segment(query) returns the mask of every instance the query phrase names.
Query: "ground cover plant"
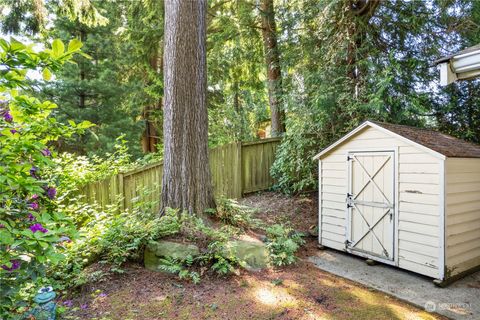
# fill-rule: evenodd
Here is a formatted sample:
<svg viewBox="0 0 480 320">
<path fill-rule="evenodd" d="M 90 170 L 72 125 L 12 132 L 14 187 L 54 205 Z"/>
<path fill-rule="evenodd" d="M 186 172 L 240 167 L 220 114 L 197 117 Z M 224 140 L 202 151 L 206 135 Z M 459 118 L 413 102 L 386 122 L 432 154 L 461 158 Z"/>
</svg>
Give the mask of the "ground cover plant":
<svg viewBox="0 0 480 320">
<path fill-rule="evenodd" d="M 300 247 L 297 253 L 297 263 L 281 268 L 272 268 L 259 272 L 247 272 L 241 269 L 227 277 L 219 276 L 214 272 L 205 272 L 197 284 L 184 272 L 185 278 L 179 279 L 179 273 L 189 267 L 182 263 L 166 269 L 167 272 L 157 272 L 146 270 L 140 264 L 126 263 L 123 274 L 110 274 L 101 282 L 90 281 L 83 286 L 81 290 L 70 291 L 69 295 L 63 296 L 60 303 L 64 309 L 63 317 L 67 319 L 249 319 L 403 319 L 443 319 L 442 317 L 422 311 L 382 293 L 342 279 L 322 271 L 307 262 L 306 258 L 316 253 L 316 238 L 306 237 L 304 246 Z M 269 225 L 280 223 L 286 219 L 290 220 L 296 230 L 306 234 L 312 224 L 316 223 L 310 212 L 316 208 L 316 196 L 289 197 L 275 193 L 264 193 L 249 196 L 239 201 L 240 205 L 256 209 L 254 217 Z M 90 272 L 103 269 L 102 265 L 91 265 Z"/>
</svg>

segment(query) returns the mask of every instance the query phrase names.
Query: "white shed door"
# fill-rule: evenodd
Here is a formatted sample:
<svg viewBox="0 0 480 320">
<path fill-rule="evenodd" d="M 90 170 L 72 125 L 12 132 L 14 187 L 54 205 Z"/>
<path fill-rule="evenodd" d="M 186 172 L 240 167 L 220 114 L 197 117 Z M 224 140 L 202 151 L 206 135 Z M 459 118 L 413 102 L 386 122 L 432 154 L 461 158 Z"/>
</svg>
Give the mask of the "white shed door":
<svg viewBox="0 0 480 320">
<path fill-rule="evenodd" d="M 346 247 L 348 251 L 357 252 L 366 256 L 379 258 L 385 260 L 394 260 L 394 205 L 395 201 L 394 194 L 395 185 L 394 152 L 350 152 L 348 156 L 349 168 L 349 191 L 347 195 L 347 203 L 348 219 Z"/>
</svg>

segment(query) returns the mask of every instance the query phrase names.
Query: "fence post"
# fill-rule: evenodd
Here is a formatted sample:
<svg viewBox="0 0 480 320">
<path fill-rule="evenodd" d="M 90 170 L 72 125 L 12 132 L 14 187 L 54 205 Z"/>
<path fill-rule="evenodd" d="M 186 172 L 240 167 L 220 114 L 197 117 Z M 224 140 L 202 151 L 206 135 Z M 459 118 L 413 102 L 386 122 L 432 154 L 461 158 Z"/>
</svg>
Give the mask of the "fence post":
<svg viewBox="0 0 480 320">
<path fill-rule="evenodd" d="M 117 184 L 118 186 L 117 195 L 120 195 L 121 197 L 119 205 L 119 209 L 120 211 L 124 211 L 126 206 L 125 201 L 124 179 L 124 177 L 123 173 L 118 173 L 117 176 Z"/>
<path fill-rule="evenodd" d="M 236 194 L 236 198 L 240 199 L 243 195 L 243 191 L 242 166 L 242 142 L 237 142 L 236 144 L 237 154 L 237 158 L 236 173 L 235 171 L 236 177 L 236 186 L 237 190 Z"/>
</svg>

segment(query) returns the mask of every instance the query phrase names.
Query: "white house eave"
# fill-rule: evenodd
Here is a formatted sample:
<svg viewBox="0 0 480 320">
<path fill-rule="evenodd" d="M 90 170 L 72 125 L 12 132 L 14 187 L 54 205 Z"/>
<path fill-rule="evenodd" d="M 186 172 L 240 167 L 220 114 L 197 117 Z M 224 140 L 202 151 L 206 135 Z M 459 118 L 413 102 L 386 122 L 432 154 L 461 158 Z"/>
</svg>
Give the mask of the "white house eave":
<svg viewBox="0 0 480 320">
<path fill-rule="evenodd" d="M 440 71 L 440 84 L 444 86 L 454 82 L 458 80 L 464 80 L 474 78 L 480 76 L 480 49 L 470 52 L 454 56 L 448 60 L 442 62 L 437 65 Z"/>
<path fill-rule="evenodd" d="M 440 153 L 413 141 L 403 136 L 382 127 L 374 123 L 369 121 L 365 121 L 365 122 L 334 143 L 329 146 L 313 157 L 313 160 L 320 160 L 324 155 L 328 153 L 347 140 L 368 126 L 374 128 L 391 136 L 399 139 L 420 149 L 441 160 L 445 160 L 446 156 Z"/>
</svg>

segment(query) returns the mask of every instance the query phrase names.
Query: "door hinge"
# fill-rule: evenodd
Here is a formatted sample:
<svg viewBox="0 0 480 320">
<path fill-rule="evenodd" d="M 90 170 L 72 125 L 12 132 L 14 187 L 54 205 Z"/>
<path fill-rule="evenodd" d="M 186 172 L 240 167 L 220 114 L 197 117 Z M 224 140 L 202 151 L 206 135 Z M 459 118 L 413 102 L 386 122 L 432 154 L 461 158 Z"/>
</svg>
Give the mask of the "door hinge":
<svg viewBox="0 0 480 320">
<path fill-rule="evenodd" d="M 353 157 L 352 157 L 348 155 L 347 156 L 347 161 L 353 160 Z"/>
<path fill-rule="evenodd" d="M 345 248 L 348 248 L 350 246 L 351 242 L 352 241 L 346 240 L 345 240 L 344 244 L 345 242 Z"/>
<path fill-rule="evenodd" d="M 352 203 L 352 199 L 353 195 L 354 194 L 348 193 L 346 195 L 346 200 L 347 208 L 349 208 L 353 207 Z"/>
</svg>

